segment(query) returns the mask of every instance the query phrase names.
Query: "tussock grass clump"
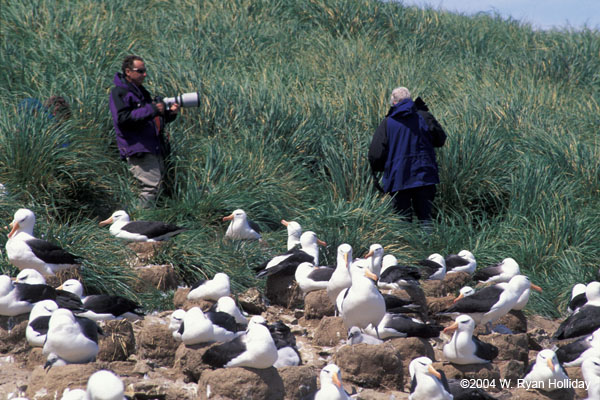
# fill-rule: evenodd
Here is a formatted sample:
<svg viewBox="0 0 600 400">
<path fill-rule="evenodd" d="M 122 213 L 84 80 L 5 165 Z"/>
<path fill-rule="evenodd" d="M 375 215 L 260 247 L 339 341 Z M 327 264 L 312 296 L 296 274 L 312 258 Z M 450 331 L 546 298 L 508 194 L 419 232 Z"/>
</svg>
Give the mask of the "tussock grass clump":
<svg viewBox="0 0 600 400">
<path fill-rule="evenodd" d="M 593 278 L 600 249 L 600 149 L 597 138 L 600 111 L 598 93 L 600 63 L 598 31 L 533 31 L 530 26 L 495 15 L 466 16 L 372 0 L 188 1 L 115 2 L 33 0 L 2 4 L 0 59 L 7 73 L 0 75 L 0 179 L 9 194 L 0 197 L 0 217 L 9 223 L 16 208 L 31 207 L 38 217 L 37 233 L 56 240 L 86 258 L 83 271 L 86 286 L 94 290 L 125 293 L 158 308 L 169 307 L 170 295 L 139 295 L 127 291 L 131 278 L 124 265 L 128 255 L 123 244 L 113 240 L 95 224 L 117 209 L 126 208 L 135 219 L 160 219 L 190 228 L 161 249 L 153 261 L 172 264 L 187 284 L 223 270 L 231 275 L 235 292 L 263 284 L 253 278 L 252 267 L 285 250 L 285 231 L 280 219 L 297 220 L 329 243 L 322 251 L 322 264 L 333 264 L 337 245 L 350 242 L 358 257 L 376 242 L 407 264 L 435 252 L 445 254 L 470 249 L 482 267 L 512 256 L 545 292 L 533 295 L 529 310 L 550 316 L 562 311 L 572 284 Z M 371 136 L 388 109 L 389 91 L 401 84 L 423 98 L 448 133 L 447 144 L 437 152 L 440 175 L 432 235 L 423 235 L 418 224 L 403 223 L 392 211 L 388 198 L 374 191 L 366 156 Z M 149 73 L 145 84 L 154 95 L 169 96 L 198 89 L 203 98 L 199 109 L 185 109 L 170 128 L 173 151 L 168 163 L 168 186 L 156 210 L 132 209 L 136 196 L 134 184 L 116 149 L 107 99 L 124 55 L 133 53 L 144 57 Z M 266 245 L 223 241 L 225 215 L 240 207 L 263 228 Z M 74 116 L 61 126 L 18 110 L 18 103 L 31 96 L 42 101 L 55 94 L 68 98 Z M 2 255 L 0 269 L 15 272 Z"/>
</svg>

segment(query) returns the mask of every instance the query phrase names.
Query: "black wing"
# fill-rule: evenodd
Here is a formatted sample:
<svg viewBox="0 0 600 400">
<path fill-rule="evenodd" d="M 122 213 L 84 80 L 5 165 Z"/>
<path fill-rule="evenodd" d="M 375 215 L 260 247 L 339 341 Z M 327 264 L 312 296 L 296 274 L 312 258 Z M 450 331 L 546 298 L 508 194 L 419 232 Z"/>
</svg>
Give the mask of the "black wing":
<svg viewBox="0 0 600 400">
<path fill-rule="evenodd" d="M 452 254 L 445 257 L 446 267 L 447 271 L 449 271 L 455 268 L 468 265 L 470 261 L 456 254 Z"/>
<path fill-rule="evenodd" d="M 389 294 L 385 294 L 380 292 L 385 302 L 386 308 L 386 312 L 394 314 L 397 313 L 415 313 L 419 312 L 421 307 L 417 304 L 408 299 L 404 299 L 400 297 L 393 295 Z"/>
<path fill-rule="evenodd" d="M 217 345 L 211 347 L 203 354 L 202 359 L 203 362 L 209 365 L 213 368 L 222 368 L 230 361 L 242 353 L 246 351 L 246 346 L 242 335 L 229 342 Z"/>
<path fill-rule="evenodd" d="M 402 280 L 408 281 L 417 280 L 421 279 L 421 274 L 418 268 L 410 266 L 400 266 L 396 266 L 388 267 L 382 272 L 380 276 L 379 281 L 387 283 L 393 283 Z"/>
<path fill-rule="evenodd" d="M 136 310 L 140 307 L 138 304 L 131 300 L 121 296 L 111 295 L 94 295 L 88 296 L 85 300 L 84 307 L 89 310 L 97 314 L 111 314 L 117 317 L 129 312 L 142 316 L 144 314 Z"/>
<path fill-rule="evenodd" d="M 83 317 L 77 317 L 76 315 L 76 320 L 79 325 L 82 332 L 87 338 L 97 343 L 98 343 L 98 334 L 102 335 L 104 334 L 100 327 L 98 326 L 96 322 L 90 319 Z"/>
<path fill-rule="evenodd" d="M 28 324 L 33 330 L 41 335 L 43 335 L 47 334 L 48 330 L 48 325 L 50 317 L 49 315 L 45 316 L 41 316 L 36 318 Z"/>
<path fill-rule="evenodd" d="M 412 379 L 411 382 L 410 392 L 411 394 L 414 393 L 415 390 L 417 385 L 417 375 L 415 374 Z"/>
<path fill-rule="evenodd" d="M 315 281 L 322 282 L 329 281 L 334 271 L 334 269 L 329 267 L 318 267 L 309 273 L 308 278 L 309 278 Z"/>
<path fill-rule="evenodd" d="M 443 266 L 434 261 L 428 259 L 424 259 L 419 261 L 418 264 L 421 265 L 426 272 L 428 276 L 433 274 Z"/>
<path fill-rule="evenodd" d="M 474 313 L 475 312 L 487 312 L 491 309 L 493 305 L 497 303 L 503 290 L 503 289 L 496 286 L 489 286 L 491 287 L 486 287 L 478 291 L 474 294 L 463 298 L 457 302 L 444 312 Z"/>
<path fill-rule="evenodd" d="M 21 301 L 25 301 L 31 303 L 35 303 L 44 300 L 56 300 L 56 290 L 52 287 L 48 285 L 42 284 L 35 284 L 15 283 L 14 285 L 17 292 L 17 299 Z"/>
<path fill-rule="evenodd" d="M 56 296 L 55 301 L 60 308 L 66 308 L 72 311 L 84 311 L 84 307 L 79 296 L 67 291 L 61 290 L 55 290 Z"/>
<path fill-rule="evenodd" d="M 408 317 L 406 317 L 400 314 L 393 314 L 388 320 L 387 326 L 399 332 L 405 333 L 407 337 L 411 337 L 432 338 L 439 337 L 439 333 L 443 330 L 443 326 L 432 324 L 428 324 L 417 322 Z"/>
<path fill-rule="evenodd" d="M 314 263 L 314 258 L 310 255 L 304 251 L 294 248 L 287 253 L 291 255 L 278 264 L 269 268 L 262 269 L 256 276 L 259 277 L 263 277 L 281 273 L 283 275 L 294 275 L 298 265 L 303 262 L 307 262 Z M 264 265 L 266 267 L 267 261 Z"/>
<path fill-rule="evenodd" d="M 475 355 L 482 359 L 491 361 L 495 359 L 498 355 L 499 351 L 497 347 L 491 344 L 480 341 L 477 336 L 472 336 L 472 340 L 476 343 L 476 348 Z"/>
<path fill-rule="evenodd" d="M 176 225 L 155 221 L 133 221 L 122 227 L 122 230 L 132 233 L 142 234 L 149 238 L 153 238 L 158 237 L 169 234 L 173 236 L 188 229 Z"/>
<path fill-rule="evenodd" d="M 590 334 L 600 327 L 600 306 L 584 305 L 586 306 L 581 307 L 577 313 L 573 314 L 561 323 L 554 335 L 554 338 L 559 339 L 565 339 Z"/>
<path fill-rule="evenodd" d="M 557 358 L 561 364 L 571 362 L 577 359 L 580 355 L 591 347 L 590 343 L 587 339 L 586 337 L 560 347 L 555 351 Z"/>
<path fill-rule="evenodd" d="M 448 381 L 446 376 L 443 370 L 441 370 L 437 372 L 439 372 L 441 376 L 441 382 L 445 390 L 449 393 L 450 393 L 450 389 Z"/>
<path fill-rule="evenodd" d="M 295 337 L 292 333 L 290 328 L 286 324 L 281 321 L 278 321 L 275 323 L 267 326 L 276 345 L 277 349 L 288 346 L 295 347 L 296 343 Z"/>
<path fill-rule="evenodd" d="M 587 303 L 587 300 L 586 293 L 584 292 L 577 295 L 572 299 L 570 301 L 568 305 L 568 308 L 573 311 L 581 307 Z"/>
<path fill-rule="evenodd" d="M 490 278 L 497 275 L 502 274 L 501 263 L 498 263 L 498 264 L 481 269 L 478 270 L 474 273 L 473 278 L 474 281 L 486 281 Z"/>
<path fill-rule="evenodd" d="M 258 224 L 255 222 L 251 220 L 247 219 L 247 222 L 251 229 L 255 231 L 257 233 L 261 233 L 261 230 Z"/>
<path fill-rule="evenodd" d="M 205 314 L 208 319 L 215 325 L 217 325 L 231 332 L 237 332 L 237 325 L 234 317 L 229 314 L 224 312 L 214 311 L 209 311 L 205 313 Z"/>
<path fill-rule="evenodd" d="M 31 239 L 26 241 L 26 243 L 31 249 L 34 255 L 46 263 L 53 264 L 76 264 L 80 262 L 80 258 L 68 252 L 62 248 L 45 240 L 39 239 Z"/>
</svg>

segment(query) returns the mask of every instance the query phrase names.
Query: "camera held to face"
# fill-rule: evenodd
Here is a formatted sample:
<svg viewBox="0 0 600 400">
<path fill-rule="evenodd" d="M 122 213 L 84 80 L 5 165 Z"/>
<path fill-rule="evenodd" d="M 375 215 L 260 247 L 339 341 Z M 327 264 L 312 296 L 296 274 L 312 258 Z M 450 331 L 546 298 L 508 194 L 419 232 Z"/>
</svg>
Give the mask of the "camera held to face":
<svg viewBox="0 0 600 400">
<path fill-rule="evenodd" d="M 190 93 L 185 93 L 178 95 L 174 97 L 166 97 L 162 99 L 162 100 L 167 108 L 176 103 L 181 107 L 199 107 L 200 101 L 200 96 L 199 92 L 188 92 Z"/>
</svg>

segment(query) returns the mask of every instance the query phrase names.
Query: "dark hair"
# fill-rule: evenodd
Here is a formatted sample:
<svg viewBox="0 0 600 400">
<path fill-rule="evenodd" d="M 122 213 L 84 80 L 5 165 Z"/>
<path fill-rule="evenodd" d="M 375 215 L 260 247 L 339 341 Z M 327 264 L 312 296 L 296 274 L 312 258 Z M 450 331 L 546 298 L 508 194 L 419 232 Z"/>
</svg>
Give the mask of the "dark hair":
<svg viewBox="0 0 600 400">
<path fill-rule="evenodd" d="M 132 69 L 134 68 L 134 64 L 133 66 L 135 60 L 142 61 L 143 63 L 143 59 L 141 57 L 134 55 L 127 55 L 123 61 L 122 66 L 122 73 L 125 74 L 127 68 Z"/>
<path fill-rule="evenodd" d="M 66 120 L 72 117 L 71 110 L 69 105 L 65 98 L 61 96 L 54 95 L 48 98 L 44 103 L 44 105 L 57 120 L 62 121 Z"/>
</svg>

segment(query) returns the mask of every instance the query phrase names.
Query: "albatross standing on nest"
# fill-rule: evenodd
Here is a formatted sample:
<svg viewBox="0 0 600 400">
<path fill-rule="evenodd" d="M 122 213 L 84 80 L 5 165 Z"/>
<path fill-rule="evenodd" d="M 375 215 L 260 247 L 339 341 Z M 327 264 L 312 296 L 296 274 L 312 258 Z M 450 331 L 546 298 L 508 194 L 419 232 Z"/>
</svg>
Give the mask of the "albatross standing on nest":
<svg viewBox="0 0 600 400">
<path fill-rule="evenodd" d="M 81 259 L 58 246 L 45 240 L 33 237 L 33 230 L 35 223 L 35 215 L 30 209 L 22 209 L 16 210 L 13 221 L 8 225 L 12 228 L 8 235 L 8 240 L 6 243 L 6 251 L 9 262 L 21 270 L 26 269 L 35 269 L 43 275 L 53 275 L 58 271 L 64 269 L 79 266 Z"/>
<path fill-rule="evenodd" d="M 469 296 L 463 298 L 456 302 L 442 314 L 466 314 L 470 316 L 479 324 L 486 324 L 488 332 L 492 329 L 487 324 L 490 324 L 510 311 L 517 303 L 522 294 L 531 287 L 531 283 L 528 277 L 521 275 L 516 275 L 503 287 L 497 285 L 486 287 Z"/>
<path fill-rule="evenodd" d="M 377 327 L 384 316 L 386 311 L 385 301 L 376 284 L 377 276 L 362 264 L 352 263 L 351 268 L 352 285 L 348 288 L 341 291 L 338 296 L 336 303 L 338 309 L 341 315 L 347 330 L 349 330 L 354 326 L 364 329 L 370 324 L 375 327 L 376 332 L 378 337 Z"/>
</svg>

